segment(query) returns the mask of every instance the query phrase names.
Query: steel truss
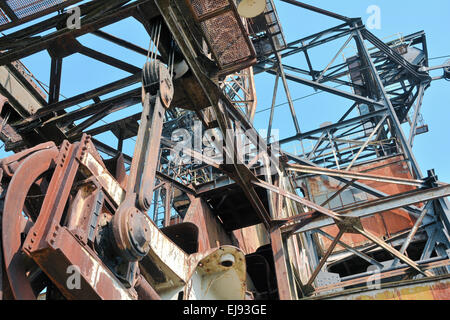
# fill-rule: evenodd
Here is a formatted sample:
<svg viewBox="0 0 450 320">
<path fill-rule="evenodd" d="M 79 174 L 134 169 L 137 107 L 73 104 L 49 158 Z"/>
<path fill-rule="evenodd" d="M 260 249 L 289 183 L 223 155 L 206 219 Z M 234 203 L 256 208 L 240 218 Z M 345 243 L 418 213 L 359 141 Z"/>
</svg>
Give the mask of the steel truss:
<svg viewBox="0 0 450 320">
<path fill-rule="evenodd" d="M 234 3 L 207 13 L 196 12 L 194 1 L 144 0 L 96 0 L 81 4 L 81 29 L 70 29 L 63 26 L 69 15 L 63 8 L 80 1 L 67 1 L 21 20 L 2 5 L 10 21 L 0 26 L 1 31 L 18 28 L 0 38 L 0 71 L 14 76 L 16 87 L 24 91 L 23 95 L 17 96 L 2 83 L 0 93 L 6 97 L 1 111 L 2 137 L 7 149 L 18 152 L 51 140 L 58 145 L 66 141 L 73 143 L 88 135 L 99 152 L 110 159 L 113 167 L 132 163 L 133 157 L 122 153 L 124 142 L 138 135 L 140 113 L 105 124 L 100 122 L 107 116 L 141 103 L 141 68 L 81 45 L 76 38 L 91 34 L 146 57 L 148 50 L 99 29 L 131 17 L 143 24 L 158 51 L 158 59 L 169 65 L 173 60 L 184 64 L 189 71 L 174 77 L 175 94 L 171 109 L 166 111 L 162 132 L 150 217 L 162 228 L 183 220 L 198 198 L 205 200 L 228 233 L 255 225 L 262 225 L 270 245 L 278 296 L 282 299 L 296 299 L 319 296 L 338 290 L 365 286 L 372 273 L 359 270 L 361 266 L 376 265 L 382 283 L 407 278 L 434 277 L 449 273 L 450 226 L 449 187 L 439 181 L 432 170 L 424 177 L 411 149 L 418 130 L 423 97 L 432 80 L 425 68 L 429 67 L 425 32 L 420 32 L 386 44 L 366 29 L 361 20 L 346 17 L 293 0 L 282 0 L 305 12 L 312 11 L 343 21 L 337 26 L 287 44 L 274 3 L 269 0 L 263 21 L 237 21 L 238 28 L 246 37 L 241 45 L 248 46 L 248 55 L 230 64 L 223 63 L 220 44 L 208 31 L 208 23 L 222 13 L 236 14 Z M 235 147 L 235 141 L 227 141 L 219 148 L 224 157 L 234 161 L 221 164 L 205 156 L 196 146 L 186 151 L 196 162 L 188 164 L 176 163 L 173 158 L 174 143 L 171 138 L 175 130 L 182 129 L 195 134 L 195 121 L 200 121 L 205 129 L 215 129 L 223 134 L 228 130 L 248 132 L 246 143 L 253 149 L 268 151 L 242 164 L 234 160 L 244 158 L 242 150 Z M 65 58 L 77 53 L 130 73 L 127 77 L 73 97 L 60 99 L 61 73 Z M 308 132 L 302 132 L 290 89 L 298 84 L 347 99 L 348 103 L 338 121 Z M 268 122 L 268 136 L 260 137 L 252 124 L 257 110 L 255 81 L 262 72 L 275 76 L 274 97 Z M 383 238 L 364 226 L 362 219 L 393 211 L 411 216 L 412 226 Z M 30 73 L 16 61 L 42 51 L 49 51 L 51 63 L 48 95 L 44 94 L 36 85 Z M 281 81 L 287 98 L 295 135 L 274 142 L 271 136 L 276 108 L 276 95 Z M 311 50 L 344 39 L 344 44 L 333 54 L 323 70 L 315 69 L 309 56 Z M 311 192 L 312 179 L 335 182 L 337 186 L 325 201 L 318 201 Z M 372 174 L 377 164 L 388 166 L 398 162 L 406 165 L 407 176 Z M 355 190 L 366 199 L 334 207 L 332 201 Z M 230 209 L 225 205 L 235 187 L 245 198 L 245 203 Z M 356 257 L 364 262 L 342 276 L 333 271 Z M 285 59 L 302 54 L 309 69 L 284 64 Z M 349 233 L 361 236 L 367 241 L 357 246 L 344 242 Z M 61 9 L 60 14 L 25 27 L 23 23 Z M 355 45 L 356 53 L 339 64 L 338 59 L 349 45 Z M 98 137 L 108 131 L 118 139 L 116 147 Z M 301 154 L 289 153 L 282 147 L 294 143 L 301 147 Z M 419 258 L 408 257 L 410 247 L 420 251 Z M 409 122 L 411 129 L 408 137 L 402 125 Z M 275 172 L 267 171 L 267 165 L 275 163 Z M 325 284 L 322 279 L 331 275 L 334 280 Z M 380 190 L 407 190 L 391 194 Z M 404 189 L 391 189 L 391 185 L 408 187 Z M 87 104 L 80 109 L 72 110 L 77 104 Z M 155 26 L 160 28 L 160 37 L 156 37 Z M 247 212 L 240 217 L 232 211 Z M 406 57 L 413 49 L 414 59 Z M 312 141 L 312 148 L 304 149 Z"/>
</svg>

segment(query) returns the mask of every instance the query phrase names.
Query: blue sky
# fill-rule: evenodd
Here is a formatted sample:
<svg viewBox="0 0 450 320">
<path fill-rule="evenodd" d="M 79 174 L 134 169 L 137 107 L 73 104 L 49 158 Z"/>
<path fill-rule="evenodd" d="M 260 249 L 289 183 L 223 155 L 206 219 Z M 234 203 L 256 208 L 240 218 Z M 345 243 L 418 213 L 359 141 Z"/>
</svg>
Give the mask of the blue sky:
<svg viewBox="0 0 450 320">
<path fill-rule="evenodd" d="M 371 31 L 381 39 L 391 40 L 401 34 L 406 35 L 422 30 L 427 33 L 429 55 L 431 58 L 450 55 L 450 43 L 448 39 L 450 24 L 448 17 L 450 10 L 450 1 L 440 0 L 430 0 L 425 3 L 418 0 L 403 1 L 347 0 L 343 1 L 323 0 L 307 1 L 316 6 L 350 17 L 362 17 L 365 22 L 369 16 L 366 11 L 370 5 L 378 5 L 381 10 L 381 29 Z M 422 112 L 425 122 L 430 127 L 430 133 L 416 137 L 414 151 L 423 173 L 432 168 L 436 170 L 441 181 L 450 181 L 450 169 L 448 165 L 450 150 L 448 143 L 450 136 L 450 112 L 448 95 L 450 87 L 450 83 L 443 80 L 433 82 L 425 95 Z M 124 72 L 91 60 L 77 54 L 65 59 L 63 67 L 63 84 L 60 92 L 65 96 L 69 97 L 130 75 Z M 339 24 L 340 21 L 309 12 L 285 3 L 275 0 L 287 40 L 291 41 Z M 345 110 L 336 106 L 346 102 L 340 98 L 331 97 L 327 94 L 321 94 L 294 102 L 302 131 L 313 129 L 326 121 L 336 122 Z M 79 38 L 83 44 L 138 66 L 145 64 L 145 57 L 122 49 L 94 36 L 88 35 Z M 130 18 L 104 30 L 138 45 L 148 49 L 149 40 L 144 28 Z M 43 52 L 22 60 L 37 78 L 48 84 L 50 65 L 50 60 L 47 53 Z M 258 111 L 270 107 L 272 97 L 273 77 L 269 75 L 257 76 Z M 288 108 L 285 104 L 279 108 L 274 123 L 274 128 L 278 128 L 286 136 L 293 133 L 293 127 Z M 331 48 L 312 52 L 312 60 L 315 68 L 324 67 L 336 52 Z M 314 93 L 311 88 L 290 83 L 291 92 L 294 99 Z M 256 127 L 265 128 L 269 116 L 269 112 L 259 112 L 254 123 Z M 140 105 L 120 112 L 120 116 L 130 115 L 139 111 Z M 128 153 L 132 153 L 134 141 L 128 141 L 124 148 Z M 286 102 L 285 96 L 281 92 L 278 96 L 277 105 Z M 431 65 L 442 64 L 446 59 L 431 60 Z M 301 65 L 305 61 L 287 61 L 291 64 Z M 107 141 L 113 137 L 106 135 L 101 138 Z M 117 114 L 104 120 L 115 120 Z M 343 43 L 337 42 L 335 51 Z M 0 157 L 6 156 L 2 150 Z M 345 53 L 351 55 L 351 50 Z"/>
</svg>

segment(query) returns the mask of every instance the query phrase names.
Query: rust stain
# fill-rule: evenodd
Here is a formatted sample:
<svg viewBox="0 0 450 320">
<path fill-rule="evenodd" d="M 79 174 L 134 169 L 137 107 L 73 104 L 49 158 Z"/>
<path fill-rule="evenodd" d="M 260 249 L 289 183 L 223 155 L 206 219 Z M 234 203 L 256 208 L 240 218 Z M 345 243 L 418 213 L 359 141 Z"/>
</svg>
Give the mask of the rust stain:
<svg viewBox="0 0 450 320">
<path fill-rule="evenodd" d="M 361 300 L 450 300 L 450 281 L 445 282 L 436 282 L 425 284 L 418 284 L 405 287 L 393 288 L 378 290 L 369 294 L 365 293 L 360 295 L 356 294 L 347 296 L 346 299 Z"/>
<path fill-rule="evenodd" d="M 381 238 L 391 236 L 407 230 L 413 227 L 416 219 L 405 211 L 397 209 L 381 213 L 373 216 L 362 218 L 361 222 L 365 230 Z M 352 169 L 356 172 L 363 172 L 383 176 L 389 176 L 399 178 L 414 179 L 407 167 L 403 156 L 397 156 L 385 160 L 370 164 L 361 166 L 357 166 Z M 315 197 L 326 194 L 330 195 L 342 188 L 343 184 L 337 185 L 325 177 L 320 176 L 307 179 L 307 183 L 311 192 L 313 197 Z M 410 191 L 415 190 L 415 187 L 395 184 L 387 184 L 382 182 L 372 181 L 363 181 L 366 185 L 389 195 L 393 195 Z M 364 236 L 357 234 L 345 234 L 342 238 L 342 242 L 355 248 L 366 245 L 370 242 Z M 333 236 L 337 235 L 339 231 L 338 226 L 330 226 L 322 229 L 327 233 Z M 329 247 L 332 241 L 322 236 L 319 236 L 324 251 Z M 344 250 L 344 248 L 338 245 L 334 251 L 337 252 Z M 422 207 L 423 203 L 416 206 Z"/>
</svg>

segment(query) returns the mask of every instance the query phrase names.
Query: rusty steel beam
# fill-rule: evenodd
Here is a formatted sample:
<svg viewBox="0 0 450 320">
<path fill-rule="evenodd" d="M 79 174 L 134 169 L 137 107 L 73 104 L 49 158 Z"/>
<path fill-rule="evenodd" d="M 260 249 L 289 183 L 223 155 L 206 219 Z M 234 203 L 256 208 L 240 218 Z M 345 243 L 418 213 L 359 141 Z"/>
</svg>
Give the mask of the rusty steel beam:
<svg viewBox="0 0 450 320">
<path fill-rule="evenodd" d="M 60 221 L 73 183 L 79 167 L 79 161 L 83 153 L 88 138 L 86 135 L 83 140 L 75 145 L 71 145 L 66 140 L 61 147 L 61 151 L 56 160 L 56 168 L 49 186 L 37 220 L 30 231 L 24 244 L 25 249 L 32 257 L 34 253 L 39 251 L 41 246 L 46 246 L 44 238 L 49 231 L 53 220 Z"/>
<path fill-rule="evenodd" d="M 114 67 L 133 74 L 137 74 L 142 70 L 135 66 L 118 59 L 112 57 L 103 53 L 87 47 L 82 45 L 78 47 L 79 53 L 91 58 L 97 60 Z"/>
<path fill-rule="evenodd" d="M 165 208 L 164 213 L 164 220 L 163 224 L 165 228 L 166 227 L 170 226 L 172 203 L 172 192 L 173 190 L 171 185 L 170 184 L 166 184 L 165 186 L 165 190 L 164 207 Z"/>
<path fill-rule="evenodd" d="M 282 1 L 311 11 L 322 14 L 323 15 L 338 19 L 343 21 L 348 22 L 352 21 L 352 19 L 323 9 L 298 1 L 294 0 L 280 0 Z"/>
<path fill-rule="evenodd" d="M 176 188 L 186 193 L 197 197 L 203 191 L 199 190 L 197 191 L 189 186 L 182 184 L 182 183 L 159 171 L 156 171 L 156 176 L 161 180 L 171 184 Z M 82 163 L 96 176 L 99 181 L 102 181 L 105 168 L 101 165 L 94 158 L 92 155 L 87 154 L 85 159 L 83 157 Z M 111 156 L 115 156 L 117 152 L 110 147 L 94 139 L 93 140 L 96 147 L 103 152 Z M 126 164 L 131 165 L 132 158 L 124 154 L 124 159 Z M 195 157 L 194 155 L 194 159 L 205 160 L 205 157 Z M 164 137 L 161 141 L 164 146 Z M 212 159 L 208 162 L 214 163 Z M 117 199 L 121 199 L 121 196 L 118 196 Z M 124 191 L 119 193 L 124 195 Z M 114 194 L 115 192 L 110 191 Z"/>
<path fill-rule="evenodd" d="M 53 230 L 43 244 L 38 253 L 29 253 L 68 300 L 76 300 L 134 300 L 138 297 L 130 290 L 125 288 L 105 265 L 85 247 L 81 246 L 75 236 L 66 229 L 57 224 L 52 226 Z M 71 266 L 78 266 L 81 274 L 81 279 L 80 290 L 76 290 L 70 289 L 67 285 L 67 281 L 69 276 L 68 271 Z"/>
<path fill-rule="evenodd" d="M 381 239 L 357 226 L 353 226 L 354 229 L 358 232 L 390 253 L 398 259 L 411 267 L 420 273 L 428 277 L 431 277 L 435 275 L 431 272 L 422 270 L 417 264 L 417 263 L 412 260 L 404 255 Z"/>
<path fill-rule="evenodd" d="M 327 216 L 336 221 L 341 221 L 342 219 L 339 215 L 332 211 L 326 208 L 320 206 L 306 199 L 299 196 L 286 191 L 275 186 L 262 181 L 253 181 L 252 183 L 256 186 L 258 186 L 274 192 L 282 196 L 299 203 L 311 209 L 321 213 L 326 216 Z M 289 220 L 293 220 L 295 218 L 289 218 Z M 307 214 L 302 214 L 305 215 Z"/>
<path fill-rule="evenodd" d="M 128 49 L 145 56 L 148 54 L 148 49 L 145 49 L 123 39 L 116 37 L 115 36 L 101 30 L 97 30 L 97 31 L 92 32 L 92 34 L 116 44 Z"/>
<path fill-rule="evenodd" d="M 155 289 L 163 296 L 170 289 L 187 285 L 184 294 L 194 287 L 189 274 L 197 271 L 198 255 L 193 258 L 183 252 L 150 221 L 144 211 L 149 207 L 149 196 L 155 191 L 154 182 L 157 178 L 163 182 L 155 188 L 166 187 L 164 226 L 169 226 L 171 213 L 170 190 L 175 188 L 186 192 L 191 200 L 198 195 L 197 191 L 157 171 L 161 141 L 163 108 L 155 103 L 153 90 L 145 93 L 144 112 L 134 115 L 142 117 L 134 158 L 123 156 L 132 165 L 126 188 L 123 176 L 117 175 L 117 182 L 93 147 L 83 136 L 82 142 L 71 145 L 66 141 L 58 151 L 58 156 L 52 165 L 56 165 L 40 214 L 27 236 L 22 218 L 15 221 L 13 231 L 26 235 L 24 250 L 29 258 L 35 260 L 66 298 L 139 299 L 160 300 L 160 296 Z M 170 46 L 165 45 L 172 41 L 179 45 L 179 50 L 190 68 L 189 77 L 180 80 L 187 100 L 192 100 L 192 108 L 202 119 L 200 106 L 210 106 L 216 116 L 212 125 L 223 131 L 237 126 L 248 129 L 254 128 L 220 90 L 216 80 L 221 68 L 203 63 L 198 40 L 206 35 L 189 13 L 185 14 L 187 2 L 167 0 L 142 0 L 123 7 L 129 0 L 99 1 L 83 12 L 82 30 L 70 32 L 60 29 L 35 41 L 36 30 L 26 28 L 16 44 L 11 43 L 11 36 L 4 40 L 7 50 L 0 58 L 0 62 L 47 48 L 64 39 L 90 33 L 144 55 L 146 50 L 97 29 L 103 25 L 139 14 L 147 30 L 155 15 L 161 14 L 165 23 L 164 44 L 159 50 L 164 57 L 170 55 Z M 340 229 L 339 235 L 332 239 L 332 245 L 325 254 L 308 282 L 311 285 L 345 232 L 358 232 L 417 271 L 430 276 L 422 267 L 378 238 L 352 223 L 359 219 L 352 219 L 354 213 L 358 217 L 379 213 L 399 205 L 404 206 L 414 200 L 444 196 L 450 193 L 446 186 L 387 197 L 335 211 L 324 208 L 324 204 L 318 205 L 282 188 L 258 179 L 259 175 L 245 165 L 237 164 L 220 166 L 191 149 L 192 156 L 221 171 L 236 182 L 266 228 L 271 242 L 280 299 L 287 300 L 297 296 L 291 260 L 299 257 L 289 257 L 288 241 L 293 232 L 337 224 Z M 120 217 L 140 211 L 145 215 L 142 225 L 148 225 L 149 251 L 142 260 L 161 272 L 167 279 L 155 286 L 147 272 L 137 273 L 136 292 L 123 285 L 115 271 L 87 245 L 83 230 L 75 231 L 77 224 L 82 229 L 88 228 L 86 222 L 78 223 L 77 209 L 87 214 L 92 211 L 86 208 L 103 201 L 103 193 L 108 217 L 112 217 L 114 237 L 131 231 L 114 224 L 125 221 Z M 46 114 L 45 124 L 67 124 L 86 117 L 91 117 L 76 126 L 69 126 L 65 134 L 72 140 L 78 139 L 84 130 L 110 113 L 139 100 L 141 91 L 128 92 L 105 102 L 99 100 L 99 96 L 123 88 L 138 81 L 136 67 L 89 48 L 81 47 L 81 53 L 134 74 L 133 76 L 63 101 L 58 102 L 60 68 L 58 60 L 53 60 L 50 105 L 20 124 L 30 132 L 41 125 Z M 415 187 L 426 187 L 421 180 L 394 178 L 340 170 L 314 169 L 317 175 L 327 174 L 352 186 L 358 179 L 409 185 Z M 64 286 L 67 279 L 66 268 L 74 263 L 83 265 L 81 272 L 83 291 L 72 292 Z M 323 90 L 360 102 L 387 107 L 370 94 L 351 94 L 322 85 Z M 288 205 L 309 207 L 310 211 L 300 215 L 284 219 L 279 217 L 285 198 Z M 118 136 L 120 149 L 135 127 L 116 133 L 112 129 L 117 123 L 91 130 L 95 132 L 113 131 Z M 287 1 L 313 11 L 346 21 L 347 25 L 355 20 L 292 0 Z M 67 114 L 61 111 L 71 106 L 94 98 L 95 104 Z M 84 186 L 92 181 L 96 188 L 77 205 L 79 193 L 85 192 Z M 227 145 L 223 153 L 232 160 L 238 159 L 241 152 Z M 332 126 L 333 129 L 369 118 L 362 116 Z M 99 143 L 101 152 L 117 155 L 113 147 Z M 19 250 L 18 238 L 15 234 L 10 241 L 16 254 Z M 269 195 L 269 211 L 260 194 L 261 190 Z M 231 7 L 203 16 L 200 21 L 211 18 Z M 295 81 L 318 88 L 321 84 L 312 84 L 303 78 Z M 25 282 L 21 268 L 14 276 Z M 310 45 L 314 46 L 322 35 L 314 37 Z M 357 158 L 368 144 L 368 139 L 359 150 Z M 62 216 L 67 217 L 67 226 L 59 222 Z M 368 260 L 368 256 L 355 250 L 355 254 Z M 23 177 L 25 171 L 20 171 L 23 178 L 32 179 L 36 173 L 32 170 L 32 177 Z M 254 141 L 255 146 L 265 146 L 265 142 Z M 380 116 L 385 115 L 387 108 L 376 112 Z M 202 207 L 195 207 L 196 214 L 202 214 Z M 92 269 L 100 276 L 96 280 L 92 276 Z M 117 249 L 122 250 L 128 243 L 122 246 L 116 241 Z M 58 19 L 49 19 L 48 25 L 55 23 Z M 198 265 L 199 271 L 206 271 L 203 265 Z M 23 203 L 15 210 L 25 210 Z M 25 291 L 17 294 L 35 296 Z M 307 137 L 298 132 L 296 138 Z M 308 45 L 298 49 L 306 51 Z M 222 192 L 211 188 L 210 192 Z M 237 63 L 232 67 L 243 67 Z M 162 92 L 162 99 L 168 97 Z M 331 67 L 332 61 L 325 70 Z"/>
<path fill-rule="evenodd" d="M 332 290 L 349 287 L 360 285 L 365 285 L 373 280 L 374 277 L 372 273 L 371 275 L 365 275 L 361 277 L 351 280 L 345 281 L 331 285 L 316 288 L 315 293 L 317 298 L 323 298 L 324 293 L 330 292 Z M 400 267 L 394 270 L 384 272 L 380 272 L 377 276 L 378 276 L 380 281 L 408 274 L 408 271 L 410 271 L 410 266 L 406 267 Z M 429 270 L 437 268 L 444 267 L 450 265 L 450 260 L 446 259 L 438 261 L 425 263 L 419 263 L 420 268 L 424 270 Z M 432 278 L 424 278 L 418 281 L 433 281 L 434 277 Z M 393 285 L 388 283 L 386 284 L 381 284 L 381 287 Z M 342 295 L 342 293 L 338 293 L 338 295 Z M 404 283 L 404 281 L 401 282 Z"/>
<path fill-rule="evenodd" d="M 433 204 L 433 201 L 429 201 L 425 206 L 421 214 L 410 231 L 407 237 L 400 250 L 399 249 L 400 253 L 404 254 L 408 248 L 408 247 L 415 236 L 417 232 L 422 225 L 422 223 L 426 215 Z M 396 259 L 395 259 L 391 266 L 396 266 L 400 260 Z"/>
<path fill-rule="evenodd" d="M 382 198 L 375 200 L 369 201 L 360 205 L 356 205 L 338 210 L 335 212 L 341 217 L 357 217 L 361 218 L 403 207 L 409 205 L 416 204 L 445 197 L 450 196 L 450 184 L 438 187 L 424 190 L 419 190 Z M 296 223 L 295 219 L 298 221 L 308 216 L 308 214 L 304 214 L 290 220 L 292 221 L 283 227 L 283 232 L 303 232 L 321 228 L 335 224 L 334 220 L 325 217 L 319 217 L 310 222 L 306 225 L 303 223 Z"/>
<path fill-rule="evenodd" d="M 141 92 L 141 88 L 133 89 L 121 94 L 87 106 L 81 108 L 58 116 L 55 116 L 39 125 L 45 125 L 57 122 L 68 123 L 85 118 L 86 117 L 98 114 L 99 110 L 103 110 L 108 109 L 108 112 L 112 113 L 113 112 L 139 103 L 141 100 L 140 96 Z"/>
<path fill-rule="evenodd" d="M 323 267 L 330 256 L 333 252 L 334 250 L 341 238 L 344 234 L 345 230 L 344 229 L 340 229 L 338 234 L 334 239 L 324 255 L 317 266 L 314 270 L 308 281 L 306 285 L 306 287 L 311 287 L 319 273 L 321 272 Z"/>
<path fill-rule="evenodd" d="M 400 178 L 370 174 L 351 171 L 330 169 L 307 166 L 294 164 L 287 164 L 286 166 L 287 170 L 291 171 L 321 175 L 359 180 L 367 180 L 388 183 L 406 185 L 417 187 L 424 187 L 424 182 L 421 180 L 417 180 Z"/>
<path fill-rule="evenodd" d="M 44 36 L 24 47 L 0 55 L 0 65 L 4 65 L 11 62 L 39 52 L 48 48 L 57 40 L 69 35 L 75 37 L 79 37 L 86 34 L 127 18 L 133 15 L 137 6 L 143 3 L 149 2 L 151 0 L 140 0 L 116 9 L 111 10 L 96 18 L 95 19 L 91 18 L 83 22 L 80 29 L 73 29 L 65 28 Z M 68 15 L 65 16 L 67 19 Z"/>
<path fill-rule="evenodd" d="M 279 229 L 274 229 L 270 234 L 272 249 L 273 256 L 275 265 L 275 271 L 278 289 L 279 300 L 292 300 L 291 289 L 289 283 L 289 275 L 286 263 L 287 263 L 284 247 L 283 249 L 283 242 L 282 238 L 283 236 Z"/>
<path fill-rule="evenodd" d="M 372 195 L 378 198 L 382 198 L 391 196 L 387 194 L 368 186 L 368 185 L 352 180 L 344 179 L 346 178 L 335 177 L 335 179 L 363 191 L 368 194 Z M 289 153 L 285 152 L 283 153 L 290 159 L 298 163 L 309 166 L 320 168 L 318 165 L 313 163 L 308 160 L 303 159 Z M 401 210 L 405 210 L 416 217 L 420 215 L 421 210 L 416 207 L 412 206 L 406 206 Z"/>
<path fill-rule="evenodd" d="M 51 62 L 50 80 L 49 89 L 50 87 L 49 94 L 49 98 L 48 104 L 53 104 L 58 102 L 60 98 L 60 91 L 62 71 L 63 59 L 59 57 L 52 57 Z"/>
<path fill-rule="evenodd" d="M 330 125 L 326 126 L 296 135 L 288 138 L 282 139 L 279 142 L 279 144 L 286 144 L 294 141 L 308 138 L 314 135 L 339 128 L 346 127 L 350 126 L 350 125 L 359 123 L 368 119 L 370 119 L 379 115 L 381 116 L 386 113 L 387 109 L 383 108 L 372 113 L 359 116 L 351 119 L 343 120 L 337 123 Z"/>
<path fill-rule="evenodd" d="M 368 262 L 381 268 L 383 268 L 383 265 L 363 252 L 361 252 L 356 249 L 355 249 L 339 240 L 338 244 L 355 255 Z M 318 230 L 314 230 L 314 231 L 327 238 L 334 242 L 335 239 L 336 238 L 332 236 L 320 229 L 316 229 Z"/>
<path fill-rule="evenodd" d="M 80 160 L 80 164 L 84 166 L 97 180 L 102 187 L 107 191 L 107 194 L 111 199 L 117 206 L 125 199 L 125 191 L 121 187 L 115 180 L 114 178 L 106 169 L 90 152 L 86 152 L 84 156 Z"/>
<path fill-rule="evenodd" d="M 195 196 L 197 196 L 197 192 L 193 189 L 190 187 L 183 184 L 178 181 L 173 179 L 165 174 L 157 170 L 156 175 L 160 180 L 165 181 L 165 182 L 170 184 L 177 189 L 182 191 L 188 194 Z"/>
<path fill-rule="evenodd" d="M 418 267 L 416 263 L 395 249 L 388 245 L 382 240 L 363 229 L 363 228 L 352 222 L 352 217 L 342 215 L 342 213 L 338 214 L 327 209 L 319 206 L 307 200 L 284 191 L 274 186 L 261 182 L 254 182 L 254 184 L 268 189 L 302 204 L 323 214 L 329 219 L 330 217 L 334 220 L 333 223 L 349 225 L 349 227 L 367 238 L 381 247 L 386 250 L 400 260 L 415 269 L 419 272 L 427 276 L 432 276 L 431 272 L 423 271 Z M 333 250 L 345 230 L 340 228 L 339 236 L 334 239 L 332 245 L 334 246 L 332 250 L 328 250 L 324 257 L 319 264 L 320 268 L 322 267 Z M 312 276 L 308 282 L 307 286 L 311 285 L 320 270 L 318 267 L 316 269 Z M 286 233 L 285 229 L 282 233 Z M 292 230 L 288 231 L 292 233 Z"/>
<path fill-rule="evenodd" d="M 50 104 L 44 108 L 40 109 L 35 113 L 23 119 L 14 125 L 21 126 L 27 124 L 56 112 L 69 108 L 76 105 L 93 99 L 97 97 L 111 93 L 114 91 L 122 89 L 137 83 L 139 82 L 142 76 L 141 69 L 139 72 L 133 75 L 123 79 L 110 83 L 106 85 L 72 97 L 58 102 L 53 104 Z"/>
<path fill-rule="evenodd" d="M 290 74 L 286 74 L 286 79 L 305 85 L 306 85 L 319 90 L 336 95 L 353 101 L 370 105 L 385 107 L 385 105 L 378 101 L 368 98 L 352 93 L 347 92 L 330 86 L 325 85 L 321 83 L 299 77 L 295 75 Z M 266 71 L 271 74 L 276 75 L 275 71 L 268 70 L 270 71 Z M 297 133 L 297 135 L 301 135 L 301 133 Z"/>
<path fill-rule="evenodd" d="M 139 275 L 135 287 L 134 287 L 138 295 L 138 299 L 141 300 L 161 300 L 161 298 L 157 292 L 154 289 L 142 275 Z"/>
</svg>

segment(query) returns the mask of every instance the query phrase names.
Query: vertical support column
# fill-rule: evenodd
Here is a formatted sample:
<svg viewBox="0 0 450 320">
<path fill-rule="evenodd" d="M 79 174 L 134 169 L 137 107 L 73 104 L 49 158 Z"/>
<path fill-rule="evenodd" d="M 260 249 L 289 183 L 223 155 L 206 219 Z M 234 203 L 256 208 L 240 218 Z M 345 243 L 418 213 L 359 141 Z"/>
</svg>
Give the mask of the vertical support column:
<svg viewBox="0 0 450 320">
<path fill-rule="evenodd" d="M 3 185 L 0 183 L 0 301 L 4 300 L 3 299 L 3 257 L 2 232 L 2 221 L 4 204 L 4 200 L 5 192 L 3 189 Z M 1 181 L 3 177 L 3 169 L 0 169 L 0 181 L 1 183 Z"/>
<path fill-rule="evenodd" d="M 49 96 L 48 103 L 51 104 L 55 103 L 59 101 L 60 91 L 60 86 L 62 71 L 62 65 L 63 59 L 59 57 L 52 57 L 51 62 L 50 84 L 49 87 Z"/>
<path fill-rule="evenodd" d="M 419 87 L 418 95 L 416 103 L 415 108 L 413 119 L 411 127 L 411 131 L 410 133 L 408 142 L 411 147 L 413 147 L 413 144 L 416 133 L 418 118 L 422 105 L 424 95 L 425 85 L 424 83 L 421 83 Z"/>
<path fill-rule="evenodd" d="M 153 206 L 154 204 L 153 213 L 153 220 L 156 224 L 157 223 L 158 217 L 158 210 L 159 200 L 160 196 L 161 188 L 158 188 L 154 193 Z"/>
<path fill-rule="evenodd" d="M 333 252 L 334 250 L 341 238 L 344 234 L 345 230 L 341 228 L 338 234 L 334 239 L 327 251 L 321 259 L 319 263 L 316 267 L 311 276 L 307 284 L 305 285 L 308 287 L 312 286 L 312 285 L 320 272 L 321 272 L 323 267 L 324 267 L 326 262 Z"/>
<path fill-rule="evenodd" d="M 283 242 L 281 230 L 278 228 L 270 232 L 270 235 L 274 260 L 275 270 L 277 282 L 279 297 L 280 300 L 292 300 L 291 287 L 290 289 L 289 279 L 288 266 L 287 268 L 286 258 L 283 246 Z"/>
<path fill-rule="evenodd" d="M 274 86 L 273 98 L 271 107 L 271 111 L 270 116 L 268 129 L 267 140 L 268 145 L 271 141 L 272 126 L 274 117 L 274 112 L 276 101 L 278 88 L 279 78 L 279 72 L 277 72 L 277 73 Z"/>
<path fill-rule="evenodd" d="M 171 211 L 172 205 L 171 207 L 172 199 L 172 185 L 168 183 L 166 183 L 165 186 L 165 196 L 164 215 L 164 227 L 168 227 L 170 225 L 171 215 Z"/>
<path fill-rule="evenodd" d="M 418 164 L 413 153 L 411 148 L 401 126 L 401 124 L 394 108 L 387 94 L 383 84 L 374 63 L 371 58 L 370 54 L 364 42 L 364 39 L 359 28 L 355 32 L 355 38 L 361 49 L 360 55 L 362 55 L 361 59 L 362 57 L 366 61 L 380 92 L 382 101 L 385 105 L 391 117 L 395 131 L 397 137 L 400 141 L 402 149 L 409 161 L 411 169 L 414 174 L 416 179 L 422 179 L 423 177 Z M 355 22 L 354 26 L 356 29 L 359 25 Z"/>
<path fill-rule="evenodd" d="M 123 141 L 122 132 L 122 128 L 120 128 L 118 140 L 118 144 L 117 149 L 119 152 L 122 152 L 123 148 Z"/>
<path fill-rule="evenodd" d="M 1 220 L 2 222 L 3 206 L 4 206 L 3 193 L 1 186 L 0 187 L 0 192 L 2 193 L 0 196 L 0 301 L 3 300 L 3 255 L 2 236 L 2 225 Z M 0 181 L 1 179 L 2 173 L 2 169 L 0 169 Z"/>
<path fill-rule="evenodd" d="M 440 212 L 440 217 L 450 237 L 450 203 L 448 199 L 449 198 L 441 198 L 435 203 L 439 206 Z"/>
<path fill-rule="evenodd" d="M 427 214 L 429 210 L 433 205 L 433 201 L 429 201 L 425 206 L 410 232 L 407 237 L 400 250 L 400 253 L 405 254 L 405 253 L 418 230 L 420 226 L 421 226 L 426 214 Z M 395 258 L 391 266 L 394 267 L 398 264 L 400 260 L 397 258 Z"/>
<path fill-rule="evenodd" d="M 318 265 L 320 261 L 318 254 L 318 249 L 314 241 L 313 236 L 313 231 L 310 231 L 303 233 L 304 237 L 303 237 L 305 244 L 306 248 L 306 252 L 309 258 L 309 263 L 311 267 L 311 270 L 314 270 Z"/>
<path fill-rule="evenodd" d="M 444 244 L 439 243 L 435 245 L 435 250 L 438 256 L 442 257 L 443 259 L 447 258 L 448 260 L 449 256 L 448 252 L 446 249 Z M 444 267 L 447 273 L 450 273 L 450 266 L 448 265 Z"/>
<path fill-rule="evenodd" d="M 292 117 L 297 134 L 300 134 L 301 132 L 294 106 L 292 99 L 284 70 L 284 68 L 282 64 L 282 60 L 281 56 L 277 51 L 276 55 L 279 66 L 279 73 L 282 79 L 289 105 Z"/>
</svg>

